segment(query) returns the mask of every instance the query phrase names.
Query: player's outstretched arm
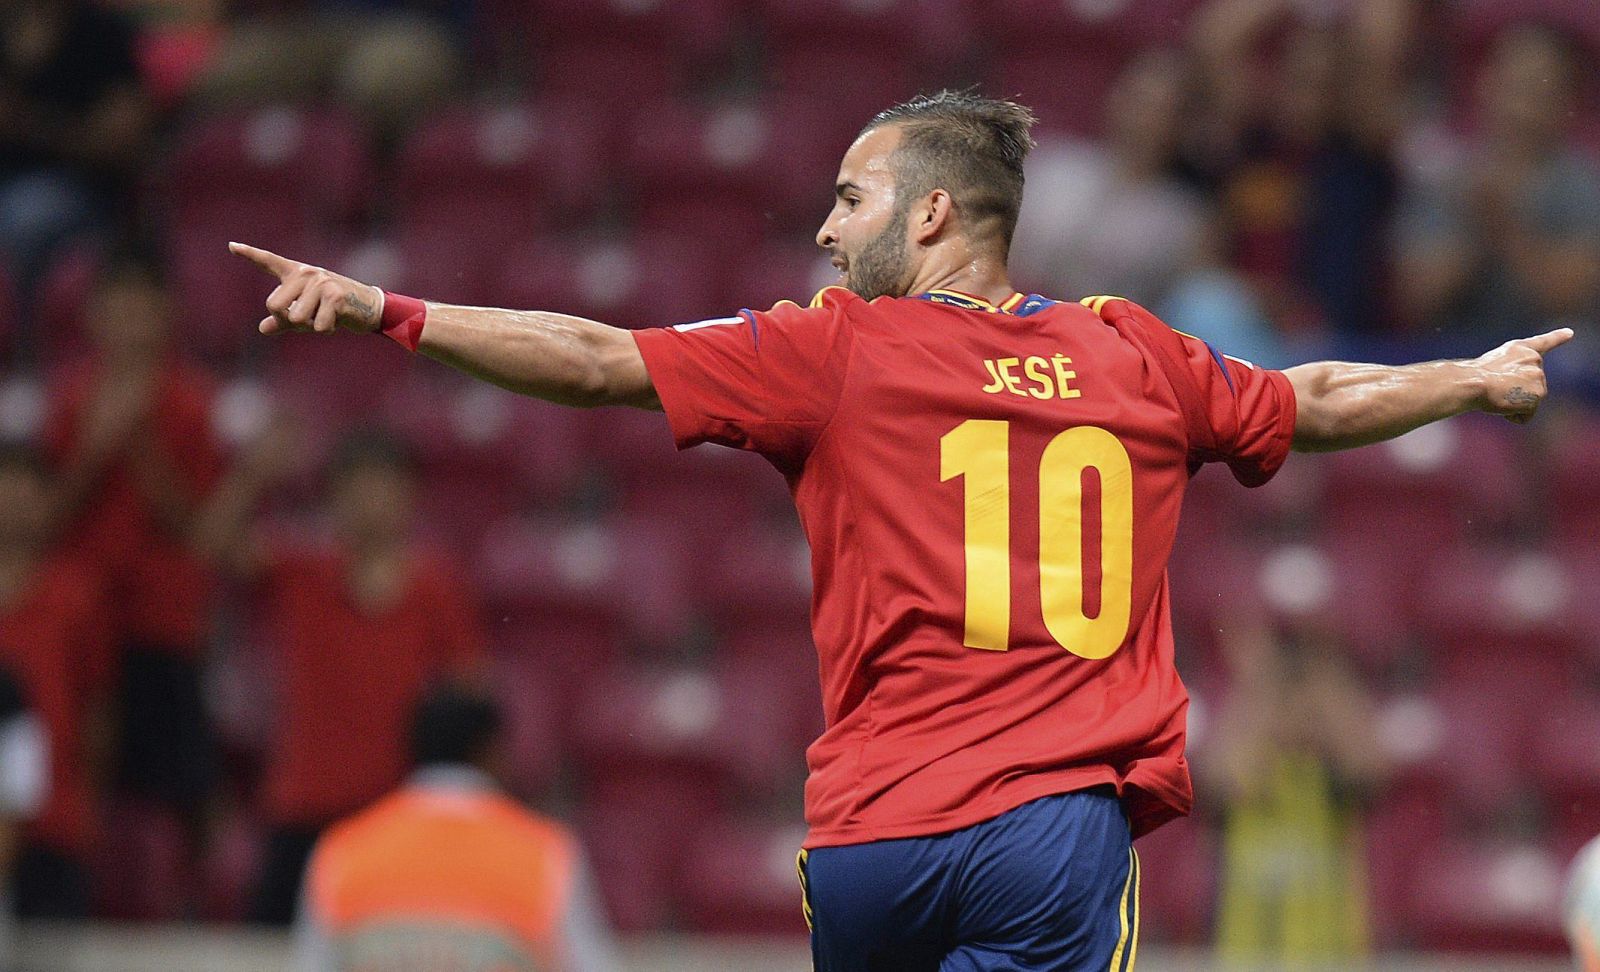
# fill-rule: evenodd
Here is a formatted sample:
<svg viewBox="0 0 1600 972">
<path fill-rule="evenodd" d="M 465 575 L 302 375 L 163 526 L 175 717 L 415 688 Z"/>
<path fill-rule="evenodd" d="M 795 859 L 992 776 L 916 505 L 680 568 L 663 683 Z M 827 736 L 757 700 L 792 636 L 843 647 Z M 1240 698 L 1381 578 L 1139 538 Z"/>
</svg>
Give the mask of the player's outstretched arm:
<svg viewBox="0 0 1600 972">
<path fill-rule="evenodd" d="M 1337 362 L 1317 362 L 1285 370 L 1296 394 L 1296 421 L 1292 446 L 1298 451 L 1332 451 L 1388 440 L 1428 423 L 1469 411 L 1487 411 L 1522 423 L 1530 419 L 1547 392 L 1542 356 L 1570 339 L 1574 333 L 1567 327 L 1534 337 L 1511 341 L 1473 360 L 1427 362 L 1397 367 Z"/>
<path fill-rule="evenodd" d="M 636 344 L 627 330 L 564 314 L 455 306 L 429 302 L 417 351 L 510 390 L 562 404 L 585 407 L 613 404 L 659 409 L 659 402 Z M 230 251 L 254 263 L 279 281 L 265 302 L 269 313 L 258 325 L 263 334 L 297 331 L 331 332 L 340 329 L 369 334 L 381 328 L 384 297 L 382 290 L 330 271 L 240 243 L 230 243 Z"/>
</svg>

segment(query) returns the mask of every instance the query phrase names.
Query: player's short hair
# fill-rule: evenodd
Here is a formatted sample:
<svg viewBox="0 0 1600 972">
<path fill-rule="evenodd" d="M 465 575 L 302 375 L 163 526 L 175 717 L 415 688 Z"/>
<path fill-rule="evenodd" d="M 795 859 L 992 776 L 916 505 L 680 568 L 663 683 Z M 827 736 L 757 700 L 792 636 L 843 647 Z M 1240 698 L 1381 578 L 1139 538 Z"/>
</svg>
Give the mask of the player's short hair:
<svg viewBox="0 0 1600 972">
<path fill-rule="evenodd" d="M 922 95 L 877 113 L 862 130 L 862 134 L 887 124 L 901 125 L 903 136 L 895 155 L 899 199 L 916 199 L 937 188 L 944 188 L 973 224 L 993 223 L 1002 244 L 1002 255 L 1008 252 L 1020 211 L 1024 185 L 1024 161 L 1035 144 L 1030 132 L 1037 119 L 1031 109 L 1012 101 L 983 98 L 972 91 L 943 90 L 931 95 Z"/>
<path fill-rule="evenodd" d="M 388 471 L 408 479 L 416 478 L 417 466 L 415 458 L 401 440 L 382 429 L 361 428 L 350 433 L 340 441 L 333 454 L 328 473 L 331 482 L 338 483 L 356 471 L 375 468 Z"/>
<path fill-rule="evenodd" d="M 416 707 L 411 728 L 411 755 L 415 766 L 442 765 L 470 765 L 479 762 L 489 751 L 503 726 L 503 717 L 499 707 L 487 694 L 452 683 L 445 683 L 429 691 Z"/>
</svg>

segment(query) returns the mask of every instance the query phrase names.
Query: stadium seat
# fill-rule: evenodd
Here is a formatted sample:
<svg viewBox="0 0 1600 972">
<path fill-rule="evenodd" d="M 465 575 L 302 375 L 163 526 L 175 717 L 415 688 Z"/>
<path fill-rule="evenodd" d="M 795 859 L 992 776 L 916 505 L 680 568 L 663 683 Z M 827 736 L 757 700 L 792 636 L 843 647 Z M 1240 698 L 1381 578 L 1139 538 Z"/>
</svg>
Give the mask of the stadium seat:
<svg viewBox="0 0 1600 972">
<path fill-rule="evenodd" d="M 992 15 L 997 36 L 1026 38 L 1028 43 L 1054 47 L 1065 58 L 1080 54 L 1087 48 L 1104 45 L 1138 49 L 1176 44 L 1186 39 L 1192 14 L 1203 0 L 1096 0 L 1092 2 L 1062 2 L 1058 0 L 1016 0 L 993 6 Z"/>
<path fill-rule="evenodd" d="M 568 248 L 563 257 L 571 268 L 553 270 L 557 277 L 569 279 L 576 305 L 571 311 L 614 325 L 633 328 L 701 320 L 732 312 L 722 303 L 718 269 L 721 265 L 709 248 L 697 248 L 693 239 L 660 230 L 651 235 L 584 241 Z"/>
<path fill-rule="evenodd" d="M 1141 865 L 1141 922 L 1143 934 L 1165 943 L 1200 945 L 1210 941 L 1217 881 L 1216 850 L 1212 833 L 1206 826 L 1192 819 L 1182 818 L 1166 824 L 1135 843 Z"/>
<path fill-rule="evenodd" d="M 496 102 L 449 109 L 419 126 L 405 143 L 396 162 L 396 216 L 401 225 L 448 231 L 468 244 L 474 237 L 486 237 L 501 246 L 529 237 L 551 223 L 570 225 L 595 209 L 604 190 L 606 134 L 579 105 L 552 100 L 540 103 Z"/>
<path fill-rule="evenodd" d="M 678 883 L 687 849 L 695 844 L 702 829 L 719 825 L 728 811 L 698 779 L 664 771 L 614 779 L 615 786 L 586 794 L 576 815 L 580 833 L 595 870 L 606 911 L 616 928 L 623 932 L 656 931 L 676 925 L 683 892 Z"/>
<path fill-rule="evenodd" d="M 1325 523 L 1330 532 L 1366 538 L 1375 556 L 1390 558 L 1418 572 L 1451 545 L 1471 537 L 1493 537 L 1527 518 L 1530 502 L 1527 491 L 1522 487 L 1518 470 L 1526 465 L 1520 454 L 1521 445 L 1510 437 L 1510 426 L 1490 416 L 1467 416 L 1427 427 L 1378 446 L 1335 453 L 1327 458 L 1326 508 Z"/>
<path fill-rule="evenodd" d="M 1592 677 L 1569 686 L 1568 690 L 1551 699 L 1530 715 L 1536 722 L 1530 755 L 1538 791 L 1546 801 L 1559 848 L 1568 857 L 1589 839 L 1600 834 L 1600 704 L 1596 701 Z"/>
<path fill-rule="evenodd" d="M 674 53 L 688 63 L 723 54 L 735 24 L 737 0 L 676 0 L 670 3 L 645 3 L 629 0 L 487 0 L 484 13 L 497 28 L 529 30 L 529 36 L 560 39 L 582 38 L 621 47 L 644 43 Z"/>
<path fill-rule="evenodd" d="M 797 231 L 793 240 L 775 242 L 747 253 L 731 270 L 731 291 L 728 306 L 758 310 L 767 309 L 785 299 L 805 306 L 818 290 L 838 283 L 839 274 L 822 251 L 808 240 L 808 235 Z M 818 226 L 823 216 L 826 197 L 814 205 Z M 819 184 L 826 190 L 831 184 L 831 177 Z"/>
<path fill-rule="evenodd" d="M 869 51 L 942 59 L 947 65 L 952 53 L 971 41 L 969 31 L 975 26 L 976 7 L 967 0 L 878 0 L 864 3 L 857 0 L 819 0 L 809 3 L 794 3 L 781 0 L 757 0 L 756 9 L 769 49 L 778 50 L 829 46 L 853 56 Z M 816 82 L 825 84 L 830 78 L 818 75 Z M 832 80 L 849 85 L 848 78 L 840 77 Z M 916 29 L 908 31 L 907 24 L 916 24 Z M 871 110 L 889 106 L 886 101 Z"/>
<path fill-rule="evenodd" d="M 1558 538 L 1592 538 L 1600 535 L 1600 418 L 1589 412 L 1575 412 L 1560 416 L 1561 425 L 1553 431 L 1544 452 L 1544 464 L 1550 502 L 1551 535 Z"/>
<path fill-rule="evenodd" d="M 658 43 L 626 37 L 602 38 L 583 33 L 559 37 L 546 37 L 532 57 L 531 79 L 534 90 L 542 97 L 584 97 L 596 104 L 627 105 L 658 98 L 663 92 L 677 92 L 684 87 L 693 66 Z"/>
<path fill-rule="evenodd" d="M 1543 549 L 1499 546 L 1487 548 L 1457 548 L 1441 551 L 1423 574 L 1423 582 L 1417 589 L 1416 622 L 1432 653 L 1454 657 L 1473 652 L 1504 658 L 1538 656 L 1558 660 L 1571 659 L 1583 653 L 1582 634 L 1570 622 L 1577 610 L 1574 603 L 1583 596 L 1567 563 Z"/>
<path fill-rule="evenodd" d="M 487 532 L 473 571 L 484 601 L 489 639 L 501 656 L 527 658 L 525 673 L 557 687 L 560 712 L 566 717 L 579 701 L 576 690 L 608 666 L 619 650 L 627 629 L 620 566 L 620 537 L 608 524 L 563 522 L 555 518 L 518 518 L 497 524 Z"/>
<path fill-rule="evenodd" d="M 1101 131 L 1105 99 L 1111 85 L 1126 63 L 1133 50 L 1125 46 L 1077 45 L 1069 49 L 1051 46 L 1014 49 L 991 62 L 988 83 L 994 90 L 1006 92 L 1034 110 L 1039 119 L 1039 132 L 1078 135 L 1095 135 Z"/>
<path fill-rule="evenodd" d="M 262 342 L 266 359 L 262 375 L 273 398 L 284 409 L 307 420 L 305 426 L 336 437 L 339 431 L 384 414 L 382 408 L 387 398 L 412 370 L 424 366 L 421 361 L 390 341 L 333 340 L 324 335 L 297 333 L 276 336 L 271 342 Z M 255 299 L 259 308 L 268 291 L 257 284 Z M 254 309 L 252 322 L 259 319 L 263 311 Z M 246 325 L 243 329 L 252 334 L 255 328 Z"/>
<path fill-rule="evenodd" d="M 1447 791 L 1450 801 L 1474 819 L 1489 818 L 1517 800 L 1532 784 L 1533 767 L 1529 759 L 1536 738 L 1536 714 L 1553 699 L 1560 697 L 1570 677 L 1570 669 L 1561 662 L 1540 655 L 1518 654 L 1463 653 L 1438 658 L 1434 685 L 1429 693 L 1449 730 L 1439 736 L 1439 751 L 1413 768 L 1411 775 L 1416 786 Z"/>
<path fill-rule="evenodd" d="M 548 667 L 530 653 L 519 654 L 497 653 L 493 660 L 490 677 L 495 696 L 505 715 L 507 744 L 506 781 L 515 793 L 533 800 L 544 795 L 560 775 L 565 750 L 561 730 L 564 713 L 559 694 L 562 687 L 547 678 Z"/>
<path fill-rule="evenodd" d="M 781 617 L 802 616 L 811 601 L 811 571 L 810 548 L 793 515 L 786 518 L 758 518 L 740 522 L 723 522 L 719 532 L 699 558 L 701 584 L 693 594 L 707 615 L 721 622 L 735 625 Z"/>
<path fill-rule="evenodd" d="M 1491 835 L 1453 835 L 1413 863 L 1406 909 L 1409 939 L 1421 948 L 1455 952 L 1474 951 L 1509 953 L 1555 952 L 1565 947 L 1561 926 L 1561 898 L 1563 865 L 1550 849 L 1535 842 Z"/>
<path fill-rule="evenodd" d="M 195 349 L 212 356 L 231 357 L 250 338 L 268 288 L 261 270 L 226 252 L 226 243 L 236 238 L 307 261 L 325 262 L 336 253 L 336 242 L 349 233 L 365 199 L 370 172 L 363 133 L 351 119 L 338 113 L 274 107 L 253 112 L 208 118 L 195 123 L 181 135 L 160 188 L 173 281 Z"/>
<path fill-rule="evenodd" d="M 1374 944 L 1380 948 L 1413 946 L 1413 929 L 1409 911 L 1413 886 L 1418 868 L 1433 867 L 1450 823 L 1444 805 L 1436 794 L 1391 781 L 1363 821 L 1369 897 L 1368 912 Z"/>
<path fill-rule="evenodd" d="M 796 869 L 796 856 L 806 832 L 803 825 L 781 820 L 729 821 L 723 827 L 707 828 L 684 856 L 681 880 L 683 919 L 688 928 L 701 934 L 791 936 L 803 935 L 807 928 L 801 907 L 801 892 Z"/>
</svg>

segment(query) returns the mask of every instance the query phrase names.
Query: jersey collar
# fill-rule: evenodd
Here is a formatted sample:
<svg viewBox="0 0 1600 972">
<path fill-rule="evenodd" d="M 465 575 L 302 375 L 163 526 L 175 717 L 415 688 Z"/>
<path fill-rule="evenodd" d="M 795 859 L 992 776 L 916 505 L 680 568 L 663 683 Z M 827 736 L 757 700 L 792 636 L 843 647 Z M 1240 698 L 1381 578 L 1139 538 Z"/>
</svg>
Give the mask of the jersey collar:
<svg viewBox="0 0 1600 972">
<path fill-rule="evenodd" d="M 1018 314 L 1020 309 L 1030 298 L 1017 291 L 997 305 L 979 297 L 950 289 L 936 289 L 916 295 L 916 298 L 966 309 L 995 313 Z"/>
</svg>

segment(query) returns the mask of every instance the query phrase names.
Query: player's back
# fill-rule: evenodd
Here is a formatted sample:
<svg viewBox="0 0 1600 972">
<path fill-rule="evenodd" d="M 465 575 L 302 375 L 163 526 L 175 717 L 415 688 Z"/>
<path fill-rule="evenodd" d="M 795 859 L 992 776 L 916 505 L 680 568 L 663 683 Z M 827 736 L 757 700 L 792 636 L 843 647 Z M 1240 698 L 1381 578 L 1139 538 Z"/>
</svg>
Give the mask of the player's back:
<svg viewBox="0 0 1600 972">
<path fill-rule="evenodd" d="M 1164 734 L 1180 728 L 1184 694 L 1173 669 L 1164 608 L 1164 571 L 1188 468 L 1188 441 L 1180 408 L 1164 375 L 1126 335 L 1081 305 L 1012 298 L 1017 313 L 1002 312 L 961 296 L 935 294 L 930 298 L 845 302 L 855 336 L 850 366 L 833 424 L 798 479 L 797 496 L 813 543 L 818 561 L 843 568 L 816 575 L 816 628 L 830 729 L 812 750 L 814 799 L 843 798 L 866 830 L 960 826 L 980 806 L 992 814 L 1046 793 L 1119 780 L 1111 767 L 1146 758 L 1169 763 L 1176 759 Z M 885 796 L 868 804 L 840 777 L 870 777 Z"/>
<path fill-rule="evenodd" d="M 1282 376 L 1223 358 L 1123 299 L 1094 299 L 1085 306 L 1016 295 L 999 308 L 953 292 L 870 301 L 831 287 L 804 309 L 792 304 L 636 337 L 680 446 L 709 440 L 762 452 L 787 474 L 813 553 L 813 615 L 828 729 L 808 752 L 808 847 L 940 833 L 987 819 L 1037 797 L 1109 783 L 1121 789 L 1136 834 L 1187 810 L 1192 800 L 1183 755 L 1185 694 L 1174 667 L 1164 573 L 1191 464 L 1225 458 L 1244 481 L 1261 482 L 1283 461 L 1293 423 L 1292 393 Z"/>
</svg>

